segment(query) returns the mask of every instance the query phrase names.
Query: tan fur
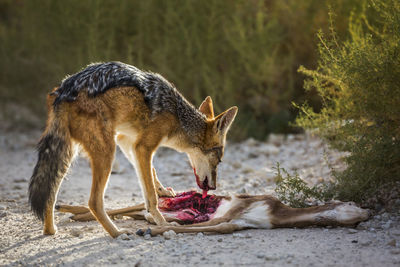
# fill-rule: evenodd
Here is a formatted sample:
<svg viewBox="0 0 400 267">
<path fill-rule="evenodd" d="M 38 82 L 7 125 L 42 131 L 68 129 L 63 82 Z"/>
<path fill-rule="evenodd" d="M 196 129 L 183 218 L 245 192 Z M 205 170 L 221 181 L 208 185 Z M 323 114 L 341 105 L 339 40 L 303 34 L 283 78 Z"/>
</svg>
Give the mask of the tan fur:
<svg viewBox="0 0 400 267">
<path fill-rule="evenodd" d="M 211 98 L 206 98 L 208 122 L 204 132 L 198 132 L 195 138 L 201 144 L 203 149 L 200 153 L 194 152 L 193 141 L 188 139 L 175 116 L 168 112 L 160 113 L 151 117 L 151 113 L 144 101 L 143 94 L 135 88 L 129 87 L 111 89 L 95 97 L 89 97 L 85 92 L 81 92 L 74 102 L 63 102 L 59 104 L 57 112 L 62 115 L 63 124 L 68 125 L 70 137 L 74 144 L 78 144 L 82 147 L 89 157 L 92 170 L 92 186 L 89 201 L 89 208 L 92 214 L 112 237 L 116 237 L 122 233 L 113 223 L 105 211 L 103 202 L 105 190 L 112 166 L 117 143 L 128 158 L 134 165 L 140 179 L 145 200 L 145 206 L 152 220 L 158 225 L 168 224 L 158 209 L 158 196 L 175 196 L 173 189 L 167 189 L 160 183 L 152 166 L 152 158 L 159 145 L 166 145 L 188 153 L 194 166 L 198 161 L 197 155 L 204 155 L 209 163 L 205 168 L 204 173 L 213 172 L 213 177 L 209 180 L 210 188 L 216 188 L 216 167 L 222 156 L 212 153 L 205 155 L 203 150 L 211 149 L 216 146 L 224 147 L 226 131 L 235 117 L 230 116 L 229 124 L 222 133 L 216 130 Z M 53 213 L 54 203 L 50 203 L 46 209 L 44 228 L 44 234 L 53 234 L 57 231 L 54 224 Z M 49 122 L 54 114 L 51 110 L 54 97 L 50 96 L 48 100 L 49 110 Z M 234 111 L 229 113 L 236 115 L 237 107 Z"/>
<path fill-rule="evenodd" d="M 255 227 L 236 223 L 244 218 L 246 213 L 250 211 L 252 204 L 259 203 L 264 207 L 267 212 L 264 219 L 271 223 L 271 228 L 292 227 L 322 226 L 335 225 L 352 225 L 368 218 L 368 211 L 355 207 L 357 214 L 352 216 L 351 221 L 341 221 L 336 218 L 325 215 L 324 212 L 328 212 L 333 210 L 338 207 L 351 204 L 339 202 L 306 208 L 292 208 L 285 205 L 275 198 L 268 195 L 252 196 L 244 195 L 240 195 L 233 198 L 226 196 L 216 196 L 219 198 L 232 202 L 227 211 L 223 216 L 201 223 L 190 225 L 182 225 L 176 226 L 170 225 L 153 227 L 147 231 L 153 235 L 158 235 L 170 230 L 180 233 L 207 232 L 214 232 L 226 234 L 236 231 Z M 67 212 L 75 214 L 72 219 L 80 221 L 93 220 L 89 209 L 79 206 L 74 206 L 62 205 L 57 208 L 62 212 Z M 129 216 L 138 219 L 145 219 L 144 205 L 136 205 L 136 206 L 115 210 L 108 211 L 108 215 L 116 215 Z M 174 221 L 181 222 L 175 218 L 167 218 L 168 221 Z M 257 221 L 262 225 L 263 221 Z"/>
</svg>

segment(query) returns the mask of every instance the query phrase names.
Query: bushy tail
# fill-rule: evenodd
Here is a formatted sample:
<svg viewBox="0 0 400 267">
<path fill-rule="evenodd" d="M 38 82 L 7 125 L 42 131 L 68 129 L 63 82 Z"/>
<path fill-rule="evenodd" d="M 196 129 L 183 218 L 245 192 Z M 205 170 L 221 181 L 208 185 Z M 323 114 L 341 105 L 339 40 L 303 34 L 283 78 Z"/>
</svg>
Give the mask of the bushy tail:
<svg viewBox="0 0 400 267">
<path fill-rule="evenodd" d="M 44 220 L 46 211 L 48 205 L 53 205 L 55 201 L 59 186 L 69 167 L 74 153 L 73 154 L 72 144 L 66 119 L 64 119 L 55 112 L 53 108 L 49 108 L 49 116 L 46 129 L 37 146 L 38 154 L 38 160 L 30 180 L 29 189 L 29 201 L 33 212 L 39 219 Z"/>
</svg>

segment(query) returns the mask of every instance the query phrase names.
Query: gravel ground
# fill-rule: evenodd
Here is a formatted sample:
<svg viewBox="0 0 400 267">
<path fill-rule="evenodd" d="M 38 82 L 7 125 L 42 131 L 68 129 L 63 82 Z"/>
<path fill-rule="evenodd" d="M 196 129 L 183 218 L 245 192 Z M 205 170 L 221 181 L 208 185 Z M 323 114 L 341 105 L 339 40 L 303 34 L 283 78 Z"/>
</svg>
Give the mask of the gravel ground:
<svg viewBox="0 0 400 267">
<path fill-rule="evenodd" d="M 30 213 L 27 201 L 27 184 L 37 158 L 34 146 L 40 135 L 39 131 L 26 134 L 0 133 L 0 265 L 55 265 L 78 266 L 98 265 L 155 266 L 170 264 L 175 266 L 202 265 L 217 266 L 222 265 L 283 266 L 400 266 L 400 214 L 387 213 L 383 210 L 368 221 L 360 224 L 356 229 L 348 228 L 325 228 L 254 230 L 241 231 L 230 235 L 180 234 L 175 236 L 146 238 L 138 237 L 111 239 L 97 222 L 71 222 L 66 214 L 55 213 L 59 232 L 53 236 L 43 236 L 41 223 Z M 277 161 L 289 171 L 297 170 L 302 178 L 312 184 L 329 179 L 329 165 L 340 168 L 340 153 L 328 150 L 320 140 L 303 135 L 290 135 L 286 137 L 275 135 L 266 142 L 258 142 L 251 139 L 241 143 L 228 143 L 224 160 L 220 166 L 218 188 L 215 193 L 224 194 L 228 192 L 256 194 L 272 194 L 275 178 L 273 168 Z M 110 208 L 125 207 L 142 201 L 141 191 L 134 170 L 118 150 L 114 172 L 110 178 L 106 194 L 106 206 Z M 172 186 L 177 192 L 196 187 L 194 176 L 185 155 L 166 149 L 160 149 L 154 160 L 158 175 L 165 186 Z M 63 183 L 58 198 L 58 203 L 69 204 L 87 204 L 91 181 L 91 173 L 87 160 L 78 158 Z M 122 228 L 136 228 L 145 226 L 147 222 L 135 221 L 131 219 L 117 219 L 116 224 Z"/>
</svg>

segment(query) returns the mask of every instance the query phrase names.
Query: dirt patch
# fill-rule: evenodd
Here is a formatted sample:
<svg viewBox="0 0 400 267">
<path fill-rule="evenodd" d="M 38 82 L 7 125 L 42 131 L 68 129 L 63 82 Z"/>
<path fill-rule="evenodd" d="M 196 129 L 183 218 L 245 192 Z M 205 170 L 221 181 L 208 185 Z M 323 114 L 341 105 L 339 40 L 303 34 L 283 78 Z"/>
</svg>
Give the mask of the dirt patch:
<svg viewBox="0 0 400 267">
<path fill-rule="evenodd" d="M 66 214 L 56 213 L 58 232 L 55 236 L 43 236 L 41 223 L 30 213 L 27 201 L 27 184 L 37 159 L 34 144 L 40 136 L 39 131 L 28 134 L 0 133 L 0 265 L 64 265 L 71 266 L 104 265 L 113 264 L 131 266 L 137 264 L 147 266 L 173 264 L 178 266 L 199 265 L 220 266 L 218 265 L 289 266 L 293 265 L 308 266 L 314 265 L 323 266 L 398 266 L 400 262 L 400 215 L 382 212 L 370 220 L 359 225 L 356 229 L 342 228 L 318 228 L 262 230 L 247 230 L 228 235 L 181 234 L 175 236 L 146 238 L 135 236 L 123 239 L 111 239 L 97 222 L 71 222 Z M 227 145 L 224 161 L 220 166 L 217 194 L 238 193 L 261 194 L 273 193 L 275 175 L 272 168 L 278 160 L 283 167 L 290 171 L 295 170 L 311 185 L 330 178 L 326 158 L 331 164 L 340 167 L 339 152 L 331 151 L 318 139 L 302 135 L 285 137 L 273 136 L 270 142 L 260 142 L 250 139 L 241 143 Z M 105 203 L 108 208 L 124 207 L 142 202 L 141 191 L 134 171 L 122 154 L 117 152 L 118 165 L 110 178 L 106 195 Z M 156 156 L 154 162 L 159 178 L 164 185 L 172 187 L 177 191 L 184 191 L 196 187 L 196 181 L 185 155 L 166 149 L 160 149 Z M 69 204 L 87 204 L 91 181 L 91 173 L 87 160 L 79 158 L 62 184 L 58 198 L 58 203 Z M 117 218 L 116 222 L 119 227 L 135 229 L 146 226 L 145 222 Z"/>
</svg>

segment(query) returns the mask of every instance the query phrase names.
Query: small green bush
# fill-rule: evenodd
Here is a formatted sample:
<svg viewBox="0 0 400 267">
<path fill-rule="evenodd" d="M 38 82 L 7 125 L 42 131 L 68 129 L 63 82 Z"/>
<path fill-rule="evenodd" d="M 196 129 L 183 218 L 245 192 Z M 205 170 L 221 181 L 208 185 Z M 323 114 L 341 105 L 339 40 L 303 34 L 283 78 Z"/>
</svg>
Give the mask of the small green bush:
<svg viewBox="0 0 400 267">
<path fill-rule="evenodd" d="M 343 171 L 334 172 L 337 182 L 337 197 L 343 200 L 365 201 L 373 197 L 377 198 L 381 188 L 400 180 L 400 2 L 396 0 L 378 1 L 368 1 L 363 11 L 351 15 L 349 26 L 350 37 L 344 41 L 340 41 L 332 27 L 328 37 L 321 32 L 317 35 L 320 41 L 318 50 L 320 56 L 317 70 L 310 70 L 302 67 L 298 70 L 307 76 L 304 86 L 308 90 L 316 90 L 321 98 L 323 105 L 320 112 L 316 112 L 307 105 L 301 106 L 301 113 L 296 121 L 297 125 L 315 132 L 328 141 L 333 148 L 350 152 L 344 159 L 348 167 Z"/>
<path fill-rule="evenodd" d="M 283 168 L 281 168 L 278 162 L 275 168 L 276 172 L 276 185 L 275 192 L 279 200 L 288 205 L 295 208 L 299 208 L 308 207 L 310 203 L 317 201 L 325 201 L 333 199 L 333 184 L 322 184 L 316 185 L 312 187 L 308 186 L 304 180 L 300 178 L 296 171 L 293 176 Z"/>
</svg>

